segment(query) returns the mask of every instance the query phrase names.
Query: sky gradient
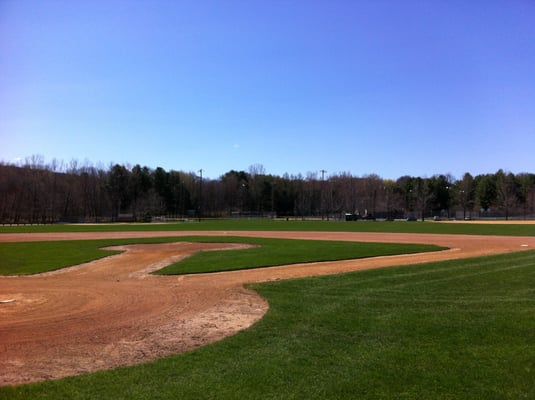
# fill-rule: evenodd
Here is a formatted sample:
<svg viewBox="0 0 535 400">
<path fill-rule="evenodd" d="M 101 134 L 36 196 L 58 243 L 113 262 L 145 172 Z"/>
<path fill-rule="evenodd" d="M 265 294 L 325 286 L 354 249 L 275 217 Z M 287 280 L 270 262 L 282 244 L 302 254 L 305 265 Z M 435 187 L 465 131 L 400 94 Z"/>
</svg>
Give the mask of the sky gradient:
<svg viewBox="0 0 535 400">
<path fill-rule="evenodd" d="M 327 175 L 345 172 L 358 176 L 374 173 L 382 177 L 453 175 L 491 173 L 501 169 L 515 173 L 535 171 L 535 2 L 531 0 L 418 1 L 380 0 L 327 1 L 255 0 L 228 1 L 132 0 L 58 1 L 0 0 L 0 161 L 12 163 L 38 153 L 50 160 L 130 164 L 188 171 L 203 169 L 207 177 L 216 178 L 230 170 L 247 170 L 252 164 L 261 164 L 267 173 L 278 175 L 327 171 Z"/>
</svg>

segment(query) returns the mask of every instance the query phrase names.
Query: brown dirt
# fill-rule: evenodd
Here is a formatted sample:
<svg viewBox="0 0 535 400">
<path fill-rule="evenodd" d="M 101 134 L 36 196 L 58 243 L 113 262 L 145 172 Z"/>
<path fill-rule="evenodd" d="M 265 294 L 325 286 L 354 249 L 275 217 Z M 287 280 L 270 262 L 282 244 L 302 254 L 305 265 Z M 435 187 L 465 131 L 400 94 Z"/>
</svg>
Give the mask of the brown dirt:
<svg viewBox="0 0 535 400">
<path fill-rule="evenodd" d="M 250 326 L 264 315 L 268 308 L 267 301 L 242 286 L 247 283 L 337 273 L 398 265 L 510 252 L 535 248 L 535 237 L 518 237 L 369 233 L 259 232 L 189 232 L 60 233 L 56 234 L 0 234 L 0 242 L 116 238 L 199 235 L 226 235 L 310 239 L 435 244 L 451 248 L 447 251 L 410 255 L 378 257 L 369 259 L 305 264 L 221 273 L 180 276 L 155 276 L 148 273 L 198 251 L 244 247 L 236 244 L 177 243 L 123 246 L 124 253 L 60 271 L 25 277 L 0 277 L 0 385 L 11 385 L 57 378 L 140 363 L 187 351 L 224 338 Z"/>
</svg>

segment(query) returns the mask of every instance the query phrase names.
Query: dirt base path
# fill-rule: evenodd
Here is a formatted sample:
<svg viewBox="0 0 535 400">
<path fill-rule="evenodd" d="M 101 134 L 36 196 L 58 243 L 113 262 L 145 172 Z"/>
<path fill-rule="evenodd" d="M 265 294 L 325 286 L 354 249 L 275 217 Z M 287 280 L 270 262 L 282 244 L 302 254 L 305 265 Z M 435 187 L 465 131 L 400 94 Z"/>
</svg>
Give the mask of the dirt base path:
<svg viewBox="0 0 535 400">
<path fill-rule="evenodd" d="M 0 385 L 19 384 L 63 377 L 140 363 L 190 350 L 221 339 L 248 327 L 262 317 L 269 307 L 264 299 L 242 286 L 246 283 L 337 273 L 398 265 L 510 252 L 535 248 L 535 237 L 517 237 L 368 233 L 260 232 L 191 232 L 142 232 L 31 234 L 1 234 L 0 242 L 52 240 L 68 240 L 199 235 L 220 236 L 224 235 L 261 237 L 433 244 L 448 247 L 447 251 L 410 255 L 379 257 L 369 259 L 305 264 L 221 273 L 181 276 L 154 276 L 149 273 L 200 250 L 237 249 L 244 245 L 230 244 L 175 243 L 122 246 L 124 253 L 60 271 L 25 277 L 0 277 Z"/>
</svg>

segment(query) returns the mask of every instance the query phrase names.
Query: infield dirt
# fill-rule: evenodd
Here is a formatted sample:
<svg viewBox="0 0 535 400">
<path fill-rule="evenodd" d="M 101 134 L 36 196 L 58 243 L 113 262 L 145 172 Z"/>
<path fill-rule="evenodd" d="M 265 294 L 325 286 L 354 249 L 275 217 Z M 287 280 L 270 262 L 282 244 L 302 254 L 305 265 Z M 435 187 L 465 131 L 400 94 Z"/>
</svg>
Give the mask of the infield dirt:
<svg viewBox="0 0 535 400">
<path fill-rule="evenodd" d="M 178 243 L 122 246 L 123 253 L 81 265 L 43 274 L 20 277 L 0 277 L 0 386 L 40 381 L 136 364 L 191 350 L 233 334 L 248 327 L 261 318 L 268 309 L 267 301 L 243 286 L 247 283 L 340 273 L 375 268 L 511 252 L 535 248 L 535 237 L 517 237 L 376 233 L 254 232 L 190 232 L 126 232 L 106 233 L 0 234 L 0 241 L 81 240 L 115 238 L 185 236 L 254 236 L 259 237 L 403 243 L 425 243 L 448 247 L 446 251 L 343 261 L 300 264 L 287 266 L 209 274 L 174 276 L 156 276 L 149 273 L 198 251 L 244 248 L 238 244 Z"/>
</svg>

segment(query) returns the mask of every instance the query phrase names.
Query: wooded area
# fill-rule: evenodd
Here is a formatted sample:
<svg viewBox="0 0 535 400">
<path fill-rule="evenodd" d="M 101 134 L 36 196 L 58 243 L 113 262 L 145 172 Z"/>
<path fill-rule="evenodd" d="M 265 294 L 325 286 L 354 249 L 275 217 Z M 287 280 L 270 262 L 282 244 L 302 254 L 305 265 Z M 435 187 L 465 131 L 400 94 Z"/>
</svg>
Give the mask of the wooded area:
<svg viewBox="0 0 535 400">
<path fill-rule="evenodd" d="M 32 224 L 68 222 L 151 221 L 178 219 L 218 217 L 286 217 L 358 220 L 371 219 L 428 218 L 432 217 L 466 219 L 471 218 L 535 218 L 535 173 L 512 174 L 499 169 L 496 173 L 473 176 L 467 172 L 460 180 L 448 175 L 425 177 L 402 176 L 396 180 L 384 179 L 376 175 L 354 176 L 350 173 L 326 174 L 289 175 L 277 176 L 267 174 L 261 165 L 253 165 L 246 171 L 231 170 L 217 179 L 202 178 L 202 171 L 191 172 L 115 164 L 106 167 L 72 161 L 68 164 L 56 161 L 45 164 L 41 156 L 34 156 L 17 165 L 4 163 L 0 165 L 0 224 Z"/>
</svg>

